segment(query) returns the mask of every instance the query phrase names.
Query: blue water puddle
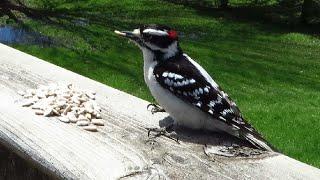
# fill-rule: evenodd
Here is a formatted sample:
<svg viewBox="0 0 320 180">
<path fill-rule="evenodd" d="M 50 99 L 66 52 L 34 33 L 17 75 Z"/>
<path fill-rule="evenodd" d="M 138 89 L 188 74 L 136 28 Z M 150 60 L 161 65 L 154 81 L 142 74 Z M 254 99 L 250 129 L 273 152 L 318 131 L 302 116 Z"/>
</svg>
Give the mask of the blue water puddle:
<svg viewBox="0 0 320 180">
<path fill-rule="evenodd" d="M 52 40 L 48 37 L 43 35 L 40 33 L 24 29 L 25 28 L 20 28 L 9 26 L 0 26 L 0 43 L 7 44 L 7 45 L 16 44 L 25 44 L 40 45 L 47 46 L 52 44 Z"/>
</svg>

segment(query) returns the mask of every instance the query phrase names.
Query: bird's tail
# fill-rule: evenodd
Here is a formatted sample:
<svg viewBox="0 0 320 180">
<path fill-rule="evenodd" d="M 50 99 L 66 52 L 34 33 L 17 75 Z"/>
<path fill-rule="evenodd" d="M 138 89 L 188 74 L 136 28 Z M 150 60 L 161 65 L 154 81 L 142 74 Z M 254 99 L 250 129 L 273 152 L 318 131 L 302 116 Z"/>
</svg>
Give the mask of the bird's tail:
<svg viewBox="0 0 320 180">
<path fill-rule="evenodd" d="M 253 146 L 259 149 L 267 151 L 278 151 L 269 143 L 258 133 L 257 132 L 253 132 L 245 131 L 247 132 L 243 132 L 239 135 L 244 139 L 251 143 Z"/>
</svg>

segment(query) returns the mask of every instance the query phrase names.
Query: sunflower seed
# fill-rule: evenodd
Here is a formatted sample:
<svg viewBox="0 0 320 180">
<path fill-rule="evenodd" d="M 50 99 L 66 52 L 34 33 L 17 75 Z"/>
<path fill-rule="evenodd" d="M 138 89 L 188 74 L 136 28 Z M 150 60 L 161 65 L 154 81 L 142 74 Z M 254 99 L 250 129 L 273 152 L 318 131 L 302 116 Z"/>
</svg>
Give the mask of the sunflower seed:
<svg viewBox="0 0 320 180">
<path fill-rule="evenodd" d="M 91 125 L 83 127 L 83 129 L 88 131 L 95 132 L 97 131 L 97 126 L 93 125 Z"/>
<path fill-rule="evenodd" d="M 63 113 L 65 115 L 71 110 L 72 106 L 70 104 L 68 105 L 67 106 L 64 110 Z"/>
<path fill-rule="evenodd" d="M 88 126 L 89 125 L 89 121 L 85 120 L 80 120 L 76 122 L 76 125 L 79 126 Z"/>
<path fill-rule="evenodd" d="M 78 118 L 78 121 L 83 120 L 88 120 L 84 115 L 80 114 Z"/>
<path fill-rule="evenodd" d="M 95 117 L 98 119 L 101 119 L 102 118 L 100 114 L 101 113 L 96 113 Z"/>
<path fill-rule="evenodd" d="M 32 105 L 31 108 L 34 109 L 41 109 L 41 105 L 38 103 L 36 103 Z"/>
<path fill-rule="evenodd" d="M 49 107 L 50 108 L 45 109 L 44 114 L 44 116 L 48 117 L 52 115 L 53 111 L 53 108 Z"/>
<path fill-rule="evenodd" d="M 100 126 L 104 126 L 104 121 L 101 119 L 92 119 L 91 122 L 92 124 Z"/>
<path fill-rule="evenodd" d="M 71 121 L 67 118 L 68 117 L 62 116 L 58 118 L 61 122 L 68 123 Z"/>
<path fill-rule="evenodd" d="M 67 116 L 70 121 L 70 122 L 75 123 L 78 121 L 78 120 L 74 114 L 74 113 L 69 112 L 68 111 Z"/>
<path fill-rule="evenodd" d="M 35 111 L 35 114 L 38 115 L 43 115 L 44 113 L 44 111 L 42 110 L 39 110 Z"/>
<path fill-rule="evenodd" d="M 29 100 L 25 100 L 21 103 L 22 107 L 28 107 L 34 104 L 34 102 L 32 100 L 28 99 Z"/>
<path fill-rule="evenodd" d="M 86 96 L 91 99 L 94 100 L 95 99 L 95 95 L 89 92 L 86 92 Z"/>
<path fill-rule="evenodd" d="M 59 116 L 60 115 L 59 111 L 54 108 L 53 107 L 52 111 L 54 114 Z"/>
<path fill-rule="evenodd" d="M 86 118 L 90 120 L 92 117 L 90 113 L 86 113 L 85 116 Z"/>
</svg>

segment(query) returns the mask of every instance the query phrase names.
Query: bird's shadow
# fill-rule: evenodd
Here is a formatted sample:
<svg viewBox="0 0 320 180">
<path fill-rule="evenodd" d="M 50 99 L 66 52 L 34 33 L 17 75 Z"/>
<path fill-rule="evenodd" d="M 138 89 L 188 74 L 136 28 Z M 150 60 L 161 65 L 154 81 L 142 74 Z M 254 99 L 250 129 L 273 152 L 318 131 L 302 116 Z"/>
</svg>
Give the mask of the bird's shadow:
<svg viewBox="0 0 320 180">
<path fill-rule="evenodd" d="M 159 121 L 159 127 L 162 128 L 166 128 L 170 129 L 169 132 L 171 133 L 171 137 L 176 138 L 180 141 L 185 142 L 189 142 L 191 143 L 200 144 L 218 146 L 224 145 L 227 146 L 231 146 L 235 144 L 245 146 L 252 147 L 247 143 L 227 134 L 217 132 L 213 132 L 206 130 L 196 130 L 185 127 L 178 126 L 174 124 L 174 120 L 169 116 L 168 116 L 163 119 Z"/>
<path fill-rule="evenodd" d="M 159 121 L 160 128 L 166 128 L 171 130 L 167 131 L 170 133 L 170 138 L 175 139 L 179 142 L 183 142 L 197 144 L 204 145 L 204 150 L 207 155 L 207 152 L 217 155 L 225 156 L 230 157 L 250 157 L 258 155 L 266 154 L 267 152 L 260 150 L 254 148 L 250 143 L 225 133 L 215 132 L 210 131 L 206 130 L 196 130 L 184 127 L 178 126 L 174 124 L 174 120 L 169 116 L 168 116 L 163 119 Z"/>
</svg>

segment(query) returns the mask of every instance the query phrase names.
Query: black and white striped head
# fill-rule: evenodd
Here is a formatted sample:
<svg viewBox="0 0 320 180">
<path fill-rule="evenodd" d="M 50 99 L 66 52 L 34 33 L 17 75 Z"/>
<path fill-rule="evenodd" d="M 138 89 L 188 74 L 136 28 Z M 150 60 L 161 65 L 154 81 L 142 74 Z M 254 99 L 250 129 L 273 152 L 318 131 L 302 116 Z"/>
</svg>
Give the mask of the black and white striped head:
<svg viewBox="0 0 320 180">
<path fill-rule="evenodd" d="M 180 49 L 178 43 L 178 36 L 177 32 L 173 29 L 166 26 L 154 25 L 145 25 L 141 27 L 132 31 L 115 31 L 117 34 L 128 38 L 135 42 L 143 51 L 150 51 L 156 53 L 162 53 L 164 56 L 164 58 L 168 58 L 173 56 L 180 51 Z"/>
</svg>

